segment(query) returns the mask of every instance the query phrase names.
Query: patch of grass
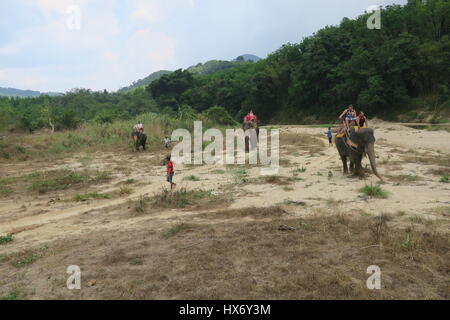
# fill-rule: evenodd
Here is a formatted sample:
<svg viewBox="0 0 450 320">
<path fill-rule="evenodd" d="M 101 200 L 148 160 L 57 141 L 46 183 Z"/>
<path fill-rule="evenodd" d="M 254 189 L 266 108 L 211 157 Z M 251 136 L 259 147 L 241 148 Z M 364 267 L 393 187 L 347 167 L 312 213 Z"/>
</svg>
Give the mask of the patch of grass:
<svg viewBox="0 0 450 320">
<path fill-rule="evenodd" d="M 82 202 L 87 201 L 92 199 L 96 200 L 105 199 L 110 199 L 111 197 L 112 196 L 96 192 L 92 192 L 94 193 L 80 194 L 75 196 L 75 200 L 79 202 Z"/>
<path fill-rule="evenodd" d="M 336 200 L 333 198 L 329 198 L 325 200 L 327 201 L 326 202 L 327 206 L 331 207 L 335 207 L 344 203 L 344 201 L 340 200 Z"/>
<path fill-rule="evenodd" d="M 132 184 L 136 183 L 136 180 L 131 178 L 129 179 L 128 179 L 123 183 L 128 184 Z"/>
<path fill-rule="evenodd" d="M 39 258 L 43 257 L 45 253 L 48 248 L 47 246 L 43 246 L 35 249 L 30 249 L 23 251 L 10 254 L 6 256 L 5 256 L 3 260 L 11 262 L 11 265 L 16 268 L 22 268 L 32 264 L 38 260 Z"/>
<path fill-rule="evenodd" d="M 441 167 L 437 169 L 432 169 L 427 172 L 433 175 L 441 177 L 444 176 L 450 176 L 450 168 L 445 168 Z"/>
<path fill-rule="evenodd" d="M 246 183 L 247 181 L 247 177 L 248 173 L 245 167 L 235 166 L 231 165 L 233 166 L 227 166 L 227 170 L 233 175 L 233 177 L 235 184 L 239 184 Z"/>
<path fill-rule="evenodd" d="M 171 191 L 167 189 L 163 189 L 161 193 L 155 195 L 153 198 L 149 199 L 152 205 L 152 208 L 162 208 L 181 209 L 189 207 L 201 208 L 202 207 L 207 206 L 207 207 L 219 205 L 223 206 L 224 204 L 228 203 L 228 199 L 223 195 L 218 195 L 214 194 L 212 190 L 205 190 L 197 189 L 188 191 L 186 188 L 179 188 L 174 191 Z"/>
<path fill-rule="evenodd" d="M 168 229 L 163 231 L 161 235 L 162 238 L 167 239 L 175 236 L 180 233 L 184 231 L 189 230 L 190 226 L 184 223 L 180 223 L 182 224 L 178 224 Z"/>
<path fill-rule="evenodd" d="M 6 295 L 7 296 L 0 297 L 0 300 L 5 301 L 10 301 L 19 300 L 20 295 L 19 294 L 17 291 L 11 291 L 11 292 Z"/>
<path fill-rule="evenodd" d="M 125 186 L 122 186 L 119 191 L 120 196 L 124 196 L 131 195 L 133 193 L 133 189 L 129 187 Z"/>
<path fill-rule="evenodd" d="M 441 183 L 450 183 L 450 176 L 444 176 L 438 181 Z"/>
<path fill-rule="evenodd" d="M 32 254 L 25 257 L 20 260 L 18 260 L 12 264 L 17 268 L 20 268 L 33 263 L 39 258 L 39 256 L 35 254 Z"/>
<path fill-rule="evenodd" d="M 410 183 L 420 181 L 422 180 L 422 178 L 416 175 L 398 175 L 394 176 L 392 175 L 388 175 L 389 180 L 399 183 Z"/>
<path fill-rule="evenodd" d="M 190 176 L 185 177 L 184 176 L 183 181 L 191 181 L 196 182 L 200 181 L 200 177 L 199 179 L 198 177 L 194 175 L 190 175 Z"/>
<path fill-rule="evenodd" d="M 26 153 L 26 149 L 23 147 L 19 145 L 18 144 L 15 148 L 17 152 L 24 154 Z"/>
<path fill-rule="evenodd" d="M 307 169 L 305 168 L 307 167 L 303 167 L 299 168 L 299 167 L 297 168 L 292 170 L 292 172 L 294 175 L 300 173 L 305 173 Z"/>
<path fill-rule="evenodd" d="M 97 171 L 95 175 L 91 180 L 92 181 L 98 183 L 110 180 L 111 178 L 111 174 L 109 172 L 103 171 Z"/>
<path fill-rule="evenodd" d="M 89 180 L 89 176 L 85 175 L 72 171 L 65 170 L 63 171 L 38 173 L 30 175 L 32 183 L 29 190 L 36 191 L 41 194 L 46 193 L 50 191 L 63 190 L 67 189 L 74 185 L 78 185 L 84 182 Z"/>
<path fill-rule="evenodd" d="M 87 166 L 90 162 L 92 162 L 93 159 L 91 157 L 87 156 L 80 158 L 79 161 L 83 166 Z"/>
<path fill-rule="evenodd" d="M 146 212 L 147 206 L 150 199 L 149 198 L 142 195 L 141 195 L 139 199 L 136 203 L 134 208 L 136 212 L 142 214 Z"/>
<path fill-rule="evenodd" d="M 254 207 L 239 209 L 235 209 L 219 211 L 214 213 L 207 213 L 199 215 L 200 217 L 205 218 L 209 218 L 224 219 L 222 218 L 232 219 L 244 217 L 249 217 L 263 219 L 271 217 L 274 218 L 278 218 L 286 214 L 287 212 L 279 206 L 273 206 L 271 207 L 262 207 L 260 208 Z"/>
<path fill-rule="evenodd" d="M 380 185 L 374 185 L 370 184 L 372 185 L 366 185 L 358 191 L 370 197 L 375 198 L 384 199 L 388 198 L 388 192 L 384 191 L 381 187 Z"/>
<path fill-rule="evenodd" d="M 6 244 L 13 241 L 13 237 L 11 235 L 7 235 L 5 236 L 0 236 L 0 245 Z"/>
<path fill-rule="evenodd" d="M 30 190 L 35 191 L 41 194 L 44 194 L 51 191 L 64 190 L 68 189 L 74 186 L 87 185 L 91 183 L 100 183 L 110 179 L 110 174 L 107 172 L 97 171 L 93 177 L 86 173 L 81 173 L 70 170 L 60 170 L 58 171 L 53 171 L 34 173 L 29 175 L 28 178 L 31 182 Z"/>
<path fill-rule="evenodd" d="M 401 217 L 406 215 L 406 211 L 400 210 L 401 211 L 397 211 L 396 215 L 400 217 Z"/>
<path fill-rule="evenodd" d="M 270 175 L 272 176 L 263 176 L 258 178 L 255 182 L 259 184 L 264 184 L 281 185 L 281 186 L 285 185 L 289 185 L 293 183 L 294 179 L 290 179 L 286 177 L 274 175 Z"/>
<path fill-rule="evenodd" d="M 410 216 L 409 220 L 414 223 L 428 225 L 426 226 L 431 226 L 434 222 L 433 220 L 418 216 L 419 215 L 416 215 L 411 217 Z"/>
<path fill-rule="evenodd" d="M 411 154 L 409 151 L 407 155 L 402 155 L 402 158 L 406 161 L 412 163 L 418 163 L 426 165 L 433 165 L 445 167 L 450 167 L 450 155 L 445 155 L 431 156 L 420 154 L 412 150 Z"/>
<path fill-rule="evenodd" d="M 0 185 L 0 196 L 7 196 L 13 193 L 13 189 L 12 189 L 9 187 L 5 185 L 1 184 Z"/>
</svg>

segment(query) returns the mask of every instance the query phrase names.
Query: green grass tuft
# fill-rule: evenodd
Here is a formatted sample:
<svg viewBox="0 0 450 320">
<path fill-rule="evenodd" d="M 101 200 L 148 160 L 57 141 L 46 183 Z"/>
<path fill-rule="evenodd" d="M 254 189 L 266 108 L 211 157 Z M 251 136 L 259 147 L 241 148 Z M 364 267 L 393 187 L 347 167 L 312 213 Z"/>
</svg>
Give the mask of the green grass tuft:
<svg viewBox="0 0 450 320">
<path fill-rule="evenodd" d="M 387 192 L 382 189 L 380 185 L 374 185 L 370 184 L 372 185 L 366 185 L 358 191 L 370 197 L 376 198 L 385 199 L 388 197 L 388 192 Z"/>
<path fill-rule="evenodd" d="M 106 195 L 101 193 L 96 192 L 92 192 L 94 193 L 80 194 L 75 196 L 75 200 L 81 202 L 87 201 L 91 199 L 97 200 L 104 199 L 110 199 L 111 197 L 110 195 Z"/>
<path fill-rule="evenodd" d="M 11 235 L 8 235 L 4 236 L 0 236 L 0 245 L 5 244 L 6 244 L 13 241 L 13 237 Z"/>
<path fill-rule="evenodd" d="M 199 179 L 198 177 L 194 175 L 189 175 L 191 176 L 184 177 L 183 181 L 191 181 L 196 182 L 200 181 L 200 177 Z"/>
<path fill-rule="evenodd" d="M 439 181 L 439 182 L 444 183 L 450 183 L 450 176 L 443 176 Z"/>
</svg>

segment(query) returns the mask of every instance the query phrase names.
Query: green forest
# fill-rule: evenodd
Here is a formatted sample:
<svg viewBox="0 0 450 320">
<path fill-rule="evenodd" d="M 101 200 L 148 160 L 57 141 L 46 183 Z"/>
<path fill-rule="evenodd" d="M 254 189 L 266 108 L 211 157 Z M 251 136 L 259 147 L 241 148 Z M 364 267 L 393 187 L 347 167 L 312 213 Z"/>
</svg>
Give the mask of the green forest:
<svg viewBox="0 0 450 320">
<path fill-rule="evenodd" d="M 30 131 L 49 126 L 49 118 L 57 130 L 75 128 L 85 121 L 107 123 L 120 119 L 130 119 L 147 112 L 162 113 L 177 117 L 187 114 L 207 114 L 209 110 L 225 109 L 234 120 L 239 121 L 251 108 L 257 114 L 263 123 L 304 123 L 333 122 L 348 104 L 353 104 L 359 110 L 365 111 L 369 118 L 377 117 L 387 120 L 420 121 L 431 115 L 430 122 L 447 121 L 450 117 L 450 93 L 449 89 L 450 69 L 450 0 L 410 0 L 406 6 L 392 5 L 381 10 L 381 29 L 367 29 L 367 21 L 371 13 L 366 13 L 353 20 L 344 18 L 338 26 L 327 26 L 296 44 L 288 43 L 264 59 L 254 62 L 240 62 L 227 69 L 209 73 L 195 72 L 191 70 L 178 70 L 133 90 L 112 93 L 78 89 L 56 97 L 42 96 L 35 98 L 0 98 L 0 129 L 6 130 L 24 129 Z"/>
</svg>

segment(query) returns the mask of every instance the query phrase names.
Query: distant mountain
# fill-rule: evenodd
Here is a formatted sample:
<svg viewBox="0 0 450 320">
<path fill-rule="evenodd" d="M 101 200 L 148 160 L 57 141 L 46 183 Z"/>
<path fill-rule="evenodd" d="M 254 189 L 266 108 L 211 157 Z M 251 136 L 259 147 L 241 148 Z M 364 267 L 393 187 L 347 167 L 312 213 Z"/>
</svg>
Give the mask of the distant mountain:
<svg viewBox="0 0 450 320">
<path fill-rule="evenodd" d="M 256 62 L 260 60 L 261 60 L 261 58 L 255 55 L 249 54 L 245 54 L 236 58 L 235 61 L 243 61 L 250 62 L 248 61 Z"/>
<path fill-rule="evenodd" d="M 232 61 L 215 60 L 211 60 L 207 62 L 203 63 L 199 63 L 186 69 L 193 74 L 206 75 L 233 68 L 243 63 L 250 62 L 255 62 L 262 59 L 255 55 L 249 54 L 244 54 Z M 149 85 L 151 83 L 156 80 L 158 80 L 164 75 L 172 73 L 172 71 L 162 70 L 151 74 L 147 77 L 134 82 L 130 86 L 124 87 L 118 90 L 118 92 L 122 93 L 130 91 L 140 87 Z"/>
<path fill-rule="evenodd" d="M 53 96 L 57 96 L 62 95 L 62 93 L 54 92 L 43 92 L 28 90 L 23 90 L 12 88 L 4 88 L 0 87 L 0 96 L 15 97 L 25 97 L 23 98 L 30 97 L 37 97 L 43 95 Z"/>
<path fill-rule="evenodd" d="M 238 65 L 246 62 L 242 61 L 226 61 L 216 60 L 212 60 L 205 63 L 200 63 L 195 66 L 191 66 L 186 70 L 194 74 L 201 74 L 203 75 L 207 74 L 211 74 L 238 66 Z"/>
<path fill-rule="evenodd" d="M 153 82 L 153 81 L 157 80 L 163 76 L 163 75 L 172 73 L 172 71 L 162 70 L 153 73 L 146 77 L 146 78 L 138 80 L 134 82 L 130 86 L 119 89 L 118 92 L 127 92 L 134 89 L 142 86 L 146 86 Z"/>
</svg>

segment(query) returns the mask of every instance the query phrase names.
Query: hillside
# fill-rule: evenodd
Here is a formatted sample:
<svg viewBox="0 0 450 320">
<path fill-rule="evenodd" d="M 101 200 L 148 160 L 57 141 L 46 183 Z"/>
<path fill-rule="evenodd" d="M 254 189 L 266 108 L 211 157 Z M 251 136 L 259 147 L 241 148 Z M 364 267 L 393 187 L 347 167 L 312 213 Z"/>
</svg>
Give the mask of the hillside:
<svg viewBox="0 0 450 320">
<path fill-rule="evenodd" d="M 205 63 L 200 63 L 195 66 L 190 67 L 186 70 L 192 73 L 192 74 L 207 75 L 233 68 L 245 63 L 244 61 L 228 61 L 216 60 L 212 60 Z"/>
<path fill-rule="evenodd" d="M 250 54 L 246 54 L 240 56 L 233 61 L 213 60 L 208 61 L 204 63 L 198 63 L 197 65 L 187 68 L 188 71 L 194 74 L 204 75 L 211 74 L 221 71 L 233 68 L 240 65 L 244 62 L 255 62 L 261 59 L 255 55 Z M 164 75 L 173 73 L 172 71 L 162 70 L 151 74 L 146 78 L 135 81 L 132 85 L 119 89 L 118 92 L 122 93 L 127 92 L 136 88 L 146 86 L 150 84 L 154 81 L 158 80 Z"/>
<path fill-rule="evenodd" d="M 12 88 L 6 88 L 0 87 L 0 96 L 11 97 L 25 97 L 23 98 L 32 97 L 38 97 L 42 95 L 55 96 L 62 95 L 62 93 L 52 92 L 46 92 L 42 93 L 38 91 L 27 90 L 23 90 Z"/>
<path fill-rule="evenodd" d="M 118 92 L 126 92 L 139 87 L 148 85 L 154 81 L 159 79 L 162 76 L 166 74 L 170 74 L 172 72 L 170 71 L 165 70 L 162 70 L 155 72 L 144 78 L 136 81 L 131 84 L 130 86 L 124 87 L 118 90 Z"/>
<path fill-rule="evenodd" d="M 249 62 L 249 61 L 253 62 L 257 62 L 257 61 L 261 60 L 261 58 L 255 55 L 251 54 L 245 54 L 236 58 L 235 61 L 244 61 Z"/>
</svg>

